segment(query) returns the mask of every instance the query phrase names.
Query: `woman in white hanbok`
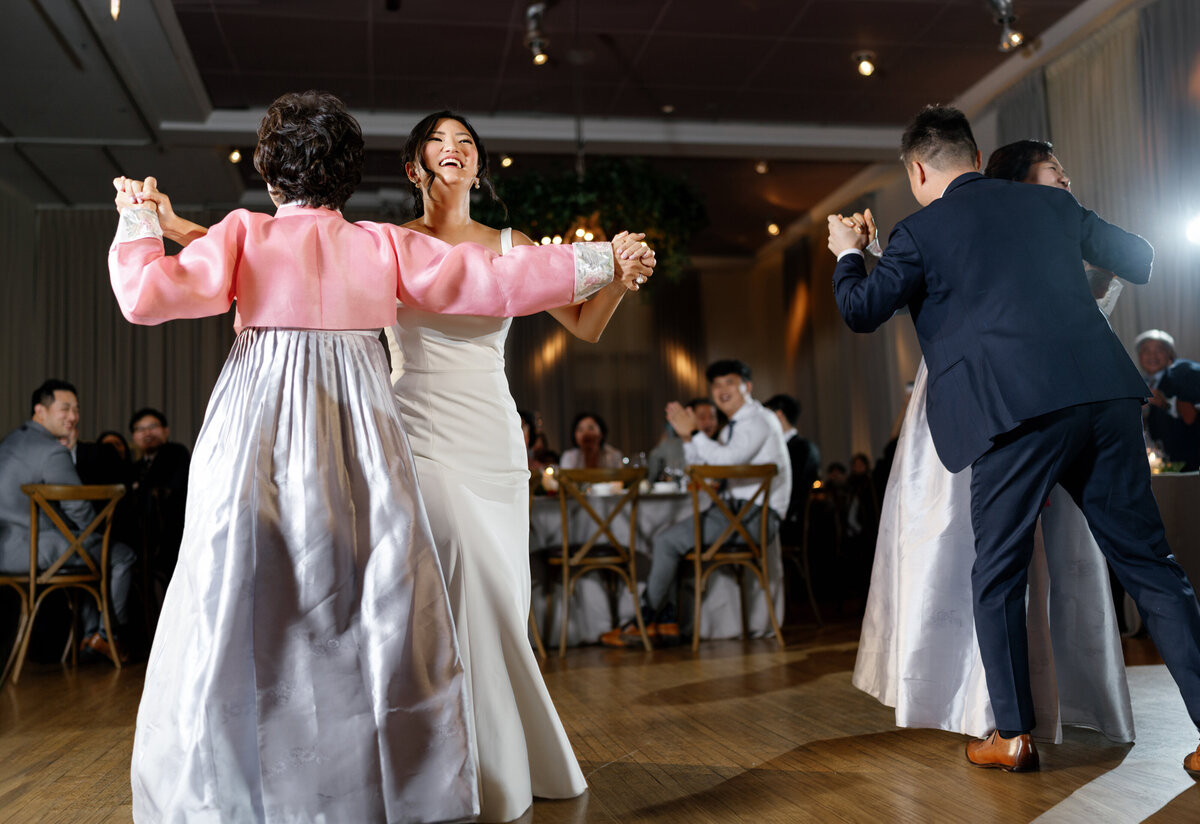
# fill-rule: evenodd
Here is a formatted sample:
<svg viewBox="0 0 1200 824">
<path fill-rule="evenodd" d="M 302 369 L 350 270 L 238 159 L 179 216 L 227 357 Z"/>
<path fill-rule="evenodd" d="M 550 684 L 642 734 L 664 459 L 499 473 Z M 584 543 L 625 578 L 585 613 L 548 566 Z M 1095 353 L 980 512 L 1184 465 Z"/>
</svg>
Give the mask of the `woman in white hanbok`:
<svg viewBox="0 0 1200 824">
<path fill-rule="evenodd" d="M 587 785 L 542 678 L 527 635 L 531 590 L 529 550 L 529 469 L 520 422 L 504 370 L 504 345 L 511 320 L 482 317 L 449 317 L 400 306 L 396 324 L 386 331 L 392 357 L 395 392 L 414 455 L 417 474 L 446 580 L 470 696 L 483 822 L 508 821 L 521 815 L 536 797 L 567 798 L 581 794 Z M 440 111 L 416 124 L 405 149 L 406 172 L 412 183 L 419 216 L 405 227 L 455 244 L 475 242 L 504 253 L 532 240 L 510 229 L 497 231 L 469 218 L 471 187 L 490 187 L 486 151 L 479 136 L 462 116 Z M 597 340 L 626 290 L 619 285 L 603 290 L 591 301 L 550 311 L 570 331 L 583 339 Z M 621 234 L 616 240 L 631 256 L 652 255 L 639 245 L 642 236 Z"/>
<path fill-rule="evenodd" d="M 927 373 L 921 360 L 884 496 L 874 567 L 852 683 L 894 709 L 897 726 L 939 728 L 982 738 L 995 727 L 973 621 L 971 571 L 975 555 L 970 509 L 970 467 L 954 475 L 946 470 L 935 452 L 926 415 Z M 1128 742 L 1134 739 L 1134 725 L 1107 565 L 1080 510 L 1061 487 L 1055 487 L 1040 519 L 1027 596 L 1030 668 L 1037 722 L 1033 735 L 1040 740 L 1060 742 L 1064 724 L 1094 728 L 1116 742 Z M 1069 189 L 1069 182 L 1047 143 L 1025 141 L 998 149 L 989 160 L 987 175 Z M 1114 280 L 1100 299 L 1098 311 L 1110 312 L 1120 284 Z"/>
</svg>

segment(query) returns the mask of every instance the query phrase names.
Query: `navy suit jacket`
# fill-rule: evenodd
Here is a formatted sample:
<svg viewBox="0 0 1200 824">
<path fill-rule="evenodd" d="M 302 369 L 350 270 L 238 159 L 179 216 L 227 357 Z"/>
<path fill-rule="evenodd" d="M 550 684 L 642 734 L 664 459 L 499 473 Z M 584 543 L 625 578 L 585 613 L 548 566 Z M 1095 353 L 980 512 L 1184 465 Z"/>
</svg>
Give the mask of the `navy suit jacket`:
<svg viewBox="0 0 1200 824">
<path fill-rule="evenodd" d="M 1110 224 L 1081 206 L 1069 192 L 1051 187 L 989 179 L 975 172 L 956 177 L 939 199 L 900 222 L 892 232 L 885 253 L 868 277 L 862 255 L 845 255 L 834 270 L 834 291 L 842 316 L 855 332 L 871 332 L 905 305 L 909 309 L 928 368 L 927 416 L 936 450 L 947 470 L 958 472 L 991 448 L 993 438 L 1039 415 L 1083 403 L 1148 396 L 1145 383 L 1092 297 L 1082 263 L 1084 259 L 1135 283 L 1148 282 L 1154 250 L 1144 239 Z"/>
</svg>

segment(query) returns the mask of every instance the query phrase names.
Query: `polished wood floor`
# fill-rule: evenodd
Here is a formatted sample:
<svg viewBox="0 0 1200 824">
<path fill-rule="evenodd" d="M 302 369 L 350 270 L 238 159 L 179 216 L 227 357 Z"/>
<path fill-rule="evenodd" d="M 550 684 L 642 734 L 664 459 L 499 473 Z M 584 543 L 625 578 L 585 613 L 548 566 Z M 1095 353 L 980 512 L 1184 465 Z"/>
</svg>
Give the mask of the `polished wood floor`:
<svg viewBox="0 0 1200 824">
<path fill-rule="evenodd" d="M 769 641 L 707 643 L 696 656 L 684 648 L 652 652 L 581 648 L 546 663 L 545 674 L 591 787 L 583 797 L 569 801 L 539 801 L 520 821 L 547 824 L 595 822 L 1066 822 L 1200 822 L 1200 788 L 1179 764 L 1198 739 L 1171 680 L 1148 642 L 1129 641 L 1126 650 L 1138 738 L 1135 746 L 1118 746 L 1089 731 L 1069 730 L 1063 745 L 1041 747 L 1042 772 L 1020 775 L 973 769 L 962 760 L 963 737 L 942 731 L 895 729 L 891 711 L 850 686 L 858 625 L 846 622 L 821 629 L 794 627 L 788 631 L 789 648 L 780 654 Z M 144 665 L 133 665 L 118 673 L 101 662 L 68 672 L 53 664 L 31 665 L 19 684 L 0 689 L 0 822 L 93 824 L 130 821 L 129 756 Z"/>
</svg>

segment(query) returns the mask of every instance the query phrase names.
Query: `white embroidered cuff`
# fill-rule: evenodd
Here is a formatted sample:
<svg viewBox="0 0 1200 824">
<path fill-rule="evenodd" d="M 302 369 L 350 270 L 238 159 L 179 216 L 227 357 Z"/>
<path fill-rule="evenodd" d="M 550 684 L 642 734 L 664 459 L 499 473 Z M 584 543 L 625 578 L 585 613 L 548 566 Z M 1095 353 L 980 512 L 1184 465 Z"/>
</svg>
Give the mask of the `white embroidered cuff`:
<svg viewBox="0 0 1200 824">
<path fill-rule="evenodd" d="M 152 208 L 135 208 L 120 209 L 119 221 L 113 245 L 121 243 L 151 237 L 162 240 L 163 236 L 156 210 Z"/>
<path fill-rule="evenodd" d="M 578 242 L 571 245 L 575 256 L 575 279 L 574 300 L 578 301 L 589 297 L 614 280 L 614 262 L 611 244 L 606 242 Z"/>
</svg>

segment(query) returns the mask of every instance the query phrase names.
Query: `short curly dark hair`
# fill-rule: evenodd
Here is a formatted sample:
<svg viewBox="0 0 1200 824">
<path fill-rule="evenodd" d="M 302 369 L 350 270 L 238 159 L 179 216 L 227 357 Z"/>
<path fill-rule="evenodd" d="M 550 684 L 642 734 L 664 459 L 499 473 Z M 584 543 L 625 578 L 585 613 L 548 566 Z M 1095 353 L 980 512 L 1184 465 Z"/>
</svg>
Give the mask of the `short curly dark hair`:
<svg viewBox="0 0 1200 824">
<path fill-rule="evenodd" d="M 254 154 L 254 166 L 266 182 L 272 195 L 283 198 L 283 202 L 340 210 L 361 181 L 364 151 L 364 145 L 360 125 L 348 112 L 339 98 L 327 92 L 307 91 L 286 94 L 276 99 L 269 107 L 258 131 L 259 141 Z"/>
<path fill-rule="evenodd" d="M 1053 153 L 1053 146 L 1049 141 L 1033 140 L 1021 140 L 998 148 L 989 157 L 984 173 L 986 177 L 1021 182 L 1025 182 L 1033 165 L 1049 160 Z"/>
</svg>

